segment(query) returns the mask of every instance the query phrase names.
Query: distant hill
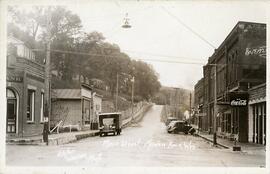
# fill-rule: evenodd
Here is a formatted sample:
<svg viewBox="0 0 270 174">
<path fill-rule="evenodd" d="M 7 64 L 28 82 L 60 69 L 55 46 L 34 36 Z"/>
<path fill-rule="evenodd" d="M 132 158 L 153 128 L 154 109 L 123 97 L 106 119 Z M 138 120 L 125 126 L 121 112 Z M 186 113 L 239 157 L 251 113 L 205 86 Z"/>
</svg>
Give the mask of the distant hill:
<svg viewBox="0 0 270 174">
<path fill-rule="evenodd" d="M 178 105 L 188 110 L 189 109 L 190 101 L 190 93 L 192 93 L 192 91 L 187 89 L 171 87 L 166 86 L 162 86 L 159 91 L 155 96 L 153 100 L 156 104 L 165 105 L 165 104 L 173 106 Z"/>
</svg>

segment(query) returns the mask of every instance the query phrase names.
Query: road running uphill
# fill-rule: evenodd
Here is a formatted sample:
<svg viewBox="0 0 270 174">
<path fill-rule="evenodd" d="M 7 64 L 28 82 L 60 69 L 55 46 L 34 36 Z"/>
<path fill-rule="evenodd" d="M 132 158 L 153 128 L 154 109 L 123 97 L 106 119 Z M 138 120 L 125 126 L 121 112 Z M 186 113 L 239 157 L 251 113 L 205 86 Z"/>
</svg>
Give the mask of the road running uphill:
<svg viewBox="0 0 270 174">
<path fill-rule="evenodd" d="M 6 150 L 6 158 L 8 166 L 82 166 L 112 167 L 116 166 L 123 167 L 131 166 L 138 167 L 187 167 L 185 166 L 196 167 L 214 166 L 221 167 L 230 167 L 234 166 L 243 167 L 256 167 L 265 166 L 265 154 L 249 154 L 242 152 L 233 152 L 232 150 L 215 147 L 210 143 L 201 138 L 192 135 L 178 134 L 168 134 L 166 130 L 165 124 L 160 121 L 162 106 L 157 105 L 153 105 L 140 122 L 124 129 L 120 136 L 93 137 L 81 140 L 77 142 L 58 146 L 29 146 L 7 145 Z"/>
</svg>

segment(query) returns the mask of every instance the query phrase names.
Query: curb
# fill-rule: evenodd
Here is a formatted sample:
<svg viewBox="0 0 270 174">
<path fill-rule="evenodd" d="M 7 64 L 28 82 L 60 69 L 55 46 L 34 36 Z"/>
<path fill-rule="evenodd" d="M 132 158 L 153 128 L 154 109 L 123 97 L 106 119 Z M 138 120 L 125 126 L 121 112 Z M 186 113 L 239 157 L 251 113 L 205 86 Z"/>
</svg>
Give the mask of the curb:
<svg viewBox="0 0 270 174">
<path fill-rule="evenodd" d="M 71 136 L 63 137 L 53 138 L 49 138 L 48 146 L 49 145 L 59 145 L 66 144 L 78 141 L 82 139 L 99 135 L 99 133 L 97 130 L 96 132 L 84 133 Z M 46 145 L 46 143 L 42 141 L 44 140 L 42 139 L 35 139 L 37 140 L 29 139 L 11 139 L 7 141 L 6 140 L 6 144 L 11 145 Z"/>
<path fill-rule="evenodd" d="M 198 136 L 208 141 L 213 143 L 213 140 L 203 136 L 199 134 L 195 134 Z M 229 149 L 231 148 L 227 146 L 219 143 L 217 143 L 217 146 L 221 146 L 223 148 Z"/>
<path fill-rule="evenodd" d="M 53 139 L 49 139 L 49 145 L 59 145 L 66 144 L 78 141 L 82 139 L 99 135 L 99 132 L 97 131 L 95 132 L 86 133 L 78 134 L 73 136 L 67 137 L 62 137 Z"/>
<path fill-rule="evenodd" d="M 11 140 L 6 140 L 6 144 L 13 145 L 39 145 L 44 142 L 43 141 L 42 139 L 9 139 Z"/>
</svg>

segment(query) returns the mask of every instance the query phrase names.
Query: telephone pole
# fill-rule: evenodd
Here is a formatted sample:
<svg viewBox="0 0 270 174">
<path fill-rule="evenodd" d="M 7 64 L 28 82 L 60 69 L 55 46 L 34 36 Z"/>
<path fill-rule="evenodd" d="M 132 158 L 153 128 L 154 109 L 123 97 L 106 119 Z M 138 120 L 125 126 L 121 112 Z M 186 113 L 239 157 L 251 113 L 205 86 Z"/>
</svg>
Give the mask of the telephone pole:
<svg viewBox="0 0 270 174">
<path fill-rule="evenodd" d="M 131 82 L 132 82 L 132 97 L 131 95 L 132 103 L 132 121 L 134 119 L 133 116 L 133 111 L 134 107 L 133 109 L 134 105 L 134 87 L 135 79 L 133 75 Z"/>
<path fill-rule="evenodd" d="M 192 99 L 192 93 L 190 91 L 190 102 L 189 106 L 190 104 L 189 113 L 189 120 L 191 120 L 191 105 L 192 101 L 191 103 Z"/>
<path fill-rule="evenodd" d="M 51 106 L 50 97 L 50 58 L 50 44 L 51 32 L 50 34 L 51 26 L 51 16 L 50 7 L 48 7 L 46 29 L 47 29 L 46 46 L 46 50 L 45 69 L 45 92 L 44 96 L 45 100 L 44 120 L 43 137 L 43 141 L 48 145 L 49 124 Z"/>
<path fill-rule="evenodd" d="M 213 144 L 216 145 L 217 143 L 216 127 L 216 123 L 217 111 L 217 64 L 215 64 L 214 67 L 215 68 L 214 71 L 214 82 L 215 80 L 214 85 L 214 109 L 213 124 Z"/>
<path fill-rule="evenodd" d="M 118 109 L 118 105 L 117 107 L 118 103 L 118 84 L 119 78 L 118 80 L 119 76 L 118 78 L 118 73 L 117 71 L 116 80 L 116 97 L 115 101 L 116 99 L 115 104 L 115 110 L 117 113 Z"/>
</svg>

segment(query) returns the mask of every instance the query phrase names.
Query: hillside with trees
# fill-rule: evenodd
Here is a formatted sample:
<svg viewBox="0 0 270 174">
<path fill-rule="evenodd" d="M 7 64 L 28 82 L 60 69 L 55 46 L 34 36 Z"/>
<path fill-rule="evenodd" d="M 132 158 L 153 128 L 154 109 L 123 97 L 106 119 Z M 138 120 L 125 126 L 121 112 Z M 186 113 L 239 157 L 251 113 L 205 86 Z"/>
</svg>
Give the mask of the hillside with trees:
<svg viewBox="0 0 270 174">
<path fill-rule="evenodd" d="M 153 102 L 160 105 L 166 105 L 167 107 L 167 116 L 172 116 L 180 118 L 185 118 L 184 113 L 190 110 L 190 95 L 192 92 L 192 91 L 185 89 L 181 88 L 177 88 L 162 86 L 159 91 L 155 96 L 153 99 Z M 193 100 L 193 94 L 191 97 L 191 100 Z M 192 102 L 191 102 L 192 104 L 194 103 Z"/>
<path fill-rule="evenodd" d="M 120 47 L 113 43 L 106 42 L 105 38 L 102 33 L 95 31 L 88 33 L 83 31 L 83 27 L 79 16 L 75 14 L 63 7 L 58 6 L 56 7 L 50 7 L 51 18 L 50 31 L 52 74 L 52 88 L 74 88 L 79 84 L 81 80 L 87 81 L 96 88 L 108 92 L 112 98 L 115 94 L 117 83 L 117 75 L 118 77 L 119 94 L 130 100 L 132 80 L 134 76 L 134 91 L 135 101 L 148 100 L 154 96 L 159 90 L 161 85 L 158 79 L 158 75 L 150 64 L 140 61 L 132 60 L 128 55 L 121 51 Z M 35 6 L 30 12 L 23 11 L 17 7 L 9 7 L 8 14 L 12 20 L 8 24 L 8 33 L 23 41 L 34 50 L 36 50 L 38 62 L 44 63 L 45 57 L 45 47 L 47 34 L 46 27 L 48 12 L 48 8 Z"/>
</svg>

